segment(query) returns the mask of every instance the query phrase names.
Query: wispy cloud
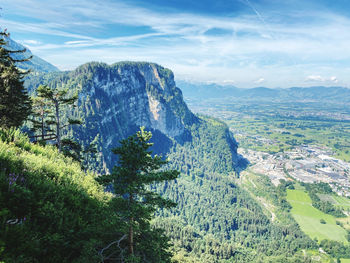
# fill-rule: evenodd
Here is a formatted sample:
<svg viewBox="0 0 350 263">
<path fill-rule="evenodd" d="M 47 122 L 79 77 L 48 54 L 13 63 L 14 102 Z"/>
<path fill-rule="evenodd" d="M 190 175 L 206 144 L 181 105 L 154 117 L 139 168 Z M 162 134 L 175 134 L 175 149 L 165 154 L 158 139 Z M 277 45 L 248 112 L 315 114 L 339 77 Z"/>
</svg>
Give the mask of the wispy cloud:
<svg viewBox="0 0 350 263">
<path fill-rule="evenodd" d="M 321 82 L 340 83 L 336 77 L 321 77 L 337 75 L 342 80 L 341 84 L 350 83 L 349 69 L 350 47 L 350 19 L 340 14 L 310 10 L 306 13 L 298 10 L 287 11 L 281 10 L 281 14 L 266 10 L 260 11 L 248 0 L 241 0 L 251 7 L 252 12 L 231 16 L 223 16 L 183 12 L 167 12 L 109 0 L 100 1 L 84 0 L 74 2 L 66 0 L 57 1 L 49 0 L 45 1 L 31 0 L 3 0 L 11 14 L 29 17 L 27 22 L 19 21 L 13 16 L 7 19 L 6 12 L 0 20 L 1 25 L 18 34 L 31 34 L 39 39 L 27 38 L 22 41 L 36 54 L 65 69 L 71 69 L 87 61 L 96 60 L 110 63 L 120 60 L 145 60 L 157 62 L 174 69 L 176 74 L 183 77 L 206 81 L 214 79 L 218 81 L 229 80 L 243 86 L 263 83 L 272 86 L 295 85 L 304 85 L 310 82 Z M 114 27 L 131 27 L 129 34 L 125 36 Z M 223 34 L 206 34 L 210 30 L 222 30 Z M 132 32 L 135 27 L 146 28 L 141 32 Z M 45 41 L 40 40 L 45 35 Z"/>
<path fill-rule="evenodd" d="M 305 81 L 310 82 L 325 82 L 338 83 L 338 78 L 335 76 L 328 77 L 324 77 L 319 75 L 311 75 L 307 77 Z"/>
<path fill-rule="evenodd" d="M 254 83 L 259 84 L 263 83 L 264 81 L 265 83 L 265 79 L 264 78 L 260 78 L 255 81 L 254 82 Z"/>
<path fill-rule="evenodd" d="M 306 80 L 307 81 L 320 81 L 322 82 L 326 80 L 321 76 L 319 75 L 311 75 L 307 77 Z"/>
<path fill-rule="evenodd" d="M 21 41 L 22 44 L 27 45 L 39 45 L 43 43 L 40 41 L 29 39 L 27 40 L 25 40 Z"/>
</svg>

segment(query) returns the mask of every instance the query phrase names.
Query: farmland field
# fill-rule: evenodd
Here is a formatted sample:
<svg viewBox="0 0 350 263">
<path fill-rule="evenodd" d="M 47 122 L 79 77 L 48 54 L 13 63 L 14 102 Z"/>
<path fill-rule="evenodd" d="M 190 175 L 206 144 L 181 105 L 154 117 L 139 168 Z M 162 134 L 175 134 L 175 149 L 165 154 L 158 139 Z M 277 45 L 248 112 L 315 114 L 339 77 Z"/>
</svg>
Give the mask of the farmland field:
<svg viewBox="0 0 350 263">
<path fill-rule="evenodd" d="M 341 208 L 345 210 L 350 210 L 350 199 L 345 197 L 335 195 L 323 194 L 319 194 L 320 199 L 324 201 L 327 201 L 335 205 L 336 206 Z"/>
<path fill-rule="evenodd" d="M 334 216 L 326 214 L 315 208 L 311 204 L 311 200 L 307 193 L 301 190 L 287 190 L 287 200 L 292 206 L 291 212 L 293 216 L 300 226 L 302 230 L 312 238 L 317 238 L 319 241 L 325 239 L 333 240 L 342 242 L 347 243 L 346 236 L 346 231 L 341 227 L 336 224 L 336 220 Z M 322 219 L 327 223 L 323 225 L 320 221 Z"/>
</svg>

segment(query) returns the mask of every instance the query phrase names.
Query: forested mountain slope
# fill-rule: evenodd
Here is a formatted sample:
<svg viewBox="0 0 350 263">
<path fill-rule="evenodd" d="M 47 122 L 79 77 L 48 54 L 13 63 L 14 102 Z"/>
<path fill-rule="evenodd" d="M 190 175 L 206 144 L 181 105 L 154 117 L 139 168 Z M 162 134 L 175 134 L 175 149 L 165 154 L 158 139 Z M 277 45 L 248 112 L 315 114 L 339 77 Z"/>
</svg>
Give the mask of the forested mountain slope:
<svg viewBox="0 0 350 263">
<path fill-rule="evenodd" d="M 301 232 L 297 224 L 291 219 L 286 222 L 273 222 L 264 213 L 260 205 L 245 191 L 238 186 L 235 181 L 240 171 L 246 167 L 247 163 L 245 159 L 237 154 L 237 143 L 225 124 L 212 118 L 193 115 L 183 100 L 181 89 L 177 88 L 171 71 L 153 63 L 122 62 L 111 65 L 96 62 L 83 65 L 73 71 L 34 75 L 26 80 L 26 85 L 32 93 L 41 83 L 56 88 L 69 88 L 70 92 L 79 94 L 78 106 L 66 114 L 65 119 L 70 115 L 83 119 L 84 125 L 66 130 L 64 135 L 73 137 L 81 143 L 86 145 L 92 142 L 97 143 L 99 153 L 96 159 L 89 158 L 89 168 L 102 173 L 109 171 L 116 161 L 110 153 L 111 149 L 117 146 L 119 141 L 137 130 L 140 125 L 153 132 L 154 151 L 168 157 L 170 162 L 168 167 L 180 170 L 182 174 L 175 182 L 152 186 L 154 189 L 178 203 L 178 207 L 171 211 L 159 211 L 159 217 L 154 223 L 165 228 L 175 243 L 176 255 L 181 262 L 188 260 L 203 262 L 242 262 L 263 260 L 278 257 L 282 260 L 289 258 L 295 262 L 294 257 L 300 249 L 313 247 L 314 243 Z"/>
<path fill-rule="evenodd" d="M 83 65 L 71 72 L 54 73 L 43 75 L 33 75 L 26 82 L 28 89 L 33 92 L 39 84 L 47 84 L 55 88 L 66 87 L 73 93 L 78 92 L 79 96 L 78 107 L 70 112 L 75 117 L 82 118 L 84 125 L 65 132 L 85 144 L 96 141 L 101 154 L 96 167 L 96 162 L 91 162 L 91 167 L 98 171 L 106 171 L 112 168 L 115 161 L 110 154 L 110 150 L 117 145 L 120 140 L 135 132 L 140 126 L 144 126 L 153 132 L 153 141 L 157 142 L 154 150 L 159 153 L 167 154 L 173 146 L 192 141 L 194 127 L 208 122 L 201 120 L 189 110 L 183 99 L 181 90 L 176 87 L 172 71 L 152 63 L 119 62 L 110 66 L 102 63 L 90 63 Z M 230 160 L 227 166 L 231 169 L 239 168 L 239 158 L 237 154 L 237 145 L 233 137 L 226 127 L 222 143 L 227 149 L 228 158 L 222 160 Z"/>
</svg>

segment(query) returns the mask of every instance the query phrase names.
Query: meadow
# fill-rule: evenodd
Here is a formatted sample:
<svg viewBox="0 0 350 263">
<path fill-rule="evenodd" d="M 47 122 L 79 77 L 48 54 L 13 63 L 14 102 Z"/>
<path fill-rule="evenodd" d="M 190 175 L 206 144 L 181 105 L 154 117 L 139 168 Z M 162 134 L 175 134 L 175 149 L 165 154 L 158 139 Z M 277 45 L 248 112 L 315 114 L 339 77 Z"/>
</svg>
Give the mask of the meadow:
<svg viewBox="0 0 350 263">
<path fill-rule="evenodd" d="M 320 241 L 324 239 L 334 240 L 341 242 L 348 243 L 346 236 L 346 230 L 344 229 L 336 223 L 337 220 L 334 216 L 326 214 L 315 208 L 311 204 L 311 200 L 307 193 L 301 190 L 293 190 L 287 189 L 287 200 L 292 206 L 291 212 L 293 216 L 300 226 L 303 231 L 312 238 L 316 238 Z M 320 223 L 322 219 L 327 223 L 324 224 Z"/>
<path fill-rule="evenodd" d="M 350 211 L 350 199 L 342 196 L 325 194 L 318 194 L 321 200 L 328 201 L 336 206 L 341 208 L 345 210 L 346 211 Z"/>
</svg>

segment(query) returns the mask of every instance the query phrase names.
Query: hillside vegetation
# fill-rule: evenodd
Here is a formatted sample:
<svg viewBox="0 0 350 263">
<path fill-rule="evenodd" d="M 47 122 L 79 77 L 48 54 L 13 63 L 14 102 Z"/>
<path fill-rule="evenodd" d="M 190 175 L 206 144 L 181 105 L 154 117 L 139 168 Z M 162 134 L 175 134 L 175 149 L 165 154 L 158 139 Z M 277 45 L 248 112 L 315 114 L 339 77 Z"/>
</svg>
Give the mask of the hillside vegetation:
<svg viewBox="0 0 350 263">
<path fill-rule="evenodd" d="M 0 237 L 0 260 L 7 263 L 16 262 L 124 262 L 126 250 L 125 232 L 128 232 L 126 222 L 121 216 L 124 208 L 116 206 L 115 201 L 110 193 L 105 192 L 103 188 L 96 182 L 93 174 L 84 172 L 77 163 L 59 153 L 56 147 L 48 145 L 44 147 L 37 144 L 30 143 L 28 138 L 20 132 L 13 130 L 0 130 L 0 222 L 1 226 Z M 159 229 L 149 228 L 146 220 L 141 230 L 135 233 L 135 239 L 134 243 L 137 248 L 149 262 L 160 262 L 157 258 L 167 246 L 167 240 Z M 140 262 L 135 258 L 133 262 Z"/>
</svg>

